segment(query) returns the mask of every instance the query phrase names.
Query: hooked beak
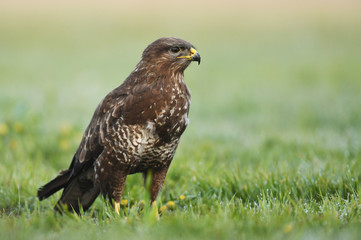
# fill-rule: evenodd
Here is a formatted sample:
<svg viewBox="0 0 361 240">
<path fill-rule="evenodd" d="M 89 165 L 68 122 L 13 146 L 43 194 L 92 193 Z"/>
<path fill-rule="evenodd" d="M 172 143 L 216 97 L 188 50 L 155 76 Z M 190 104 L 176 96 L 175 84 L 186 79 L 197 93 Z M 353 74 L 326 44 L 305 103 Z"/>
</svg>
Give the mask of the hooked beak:
<svg viewBox="0 0 361 240">
<path fill-rule="evenodd" d="M 201 61 L 201 57 L 199 53 L 193 48 L 191 48 L 190 51 L 191 54 L 188 56 L 180 56 L 177 58 L 185 58 L 189 60 L 190 61 L 196 61 L 198 62 L 198 66 L 199 65 Z"/>
</svg>

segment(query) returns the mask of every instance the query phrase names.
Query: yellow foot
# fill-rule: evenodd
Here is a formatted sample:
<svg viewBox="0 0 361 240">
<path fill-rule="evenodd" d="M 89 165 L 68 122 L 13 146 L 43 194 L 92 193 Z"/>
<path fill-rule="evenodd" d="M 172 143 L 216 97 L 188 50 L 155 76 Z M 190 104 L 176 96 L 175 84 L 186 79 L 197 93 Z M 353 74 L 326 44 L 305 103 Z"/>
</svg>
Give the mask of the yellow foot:
<svg viewBox="0 0 361 240">
<path fill-rule="evenodd" d="M 115 202 L 114 205 L 115 212 L 119 215 L 120 215 L 120 203 L 119 202 Z"/>
<path fill-rule="evenodd" d="M 153 201 L 151 204 L 151 214 L 152 218 L 158 221 L 160 220 L 158 212 L 158 209 L 156 201 Z"/>
</svg>

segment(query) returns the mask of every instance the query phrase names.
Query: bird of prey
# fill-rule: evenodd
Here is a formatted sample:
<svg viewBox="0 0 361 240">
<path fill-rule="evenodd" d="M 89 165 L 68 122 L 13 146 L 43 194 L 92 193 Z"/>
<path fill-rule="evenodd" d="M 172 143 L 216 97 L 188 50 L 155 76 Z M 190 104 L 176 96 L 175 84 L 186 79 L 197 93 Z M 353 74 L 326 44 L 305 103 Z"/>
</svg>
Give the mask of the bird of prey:
<svg viewBox="0 0 361 240">
<path fill-rule="evenodd" d="M 150 192 L 151 204 L 155 201 L 164 182 L 167 171 L 171 163 L 181 136 L 188 124 L 188 115 L 190 104 L 190 93 L 184 81 L 184 71 L 192 61 L 200 62 L 201 58 L 193 45 L 184 40 L 171 37 L 165 37 L 157 40 L 146 47 L 139 62 L 131 73 L 120 86 L 111 91 L 100 103 L 97 107 L 68 169 L 63 170 L 51 181 L 38 190 L 37 195 L 40 200 L 47 198 L 59 190 L 64 189 L 54 209 L 61 212 L 65 209 L 79 213 L 80 209 L 87 210 L 100 193 L 114 205 L 115 210 L 119 215 L 120 202 L 127 175 L 141 172 L 146 180 L 147 173 L 151 171 Z"/>
</svg>

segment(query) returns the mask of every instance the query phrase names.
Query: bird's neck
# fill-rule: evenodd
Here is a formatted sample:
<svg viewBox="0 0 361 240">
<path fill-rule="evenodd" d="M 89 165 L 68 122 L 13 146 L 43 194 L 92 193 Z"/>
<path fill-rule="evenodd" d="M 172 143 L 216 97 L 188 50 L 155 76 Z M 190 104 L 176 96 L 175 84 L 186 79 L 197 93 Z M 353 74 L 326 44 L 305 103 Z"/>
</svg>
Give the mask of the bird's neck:
<svg viewBox="0 0 361 240">
<path fill-rule="evenodd" d="M 143 82 L 147 83 L 151 83 L 155 81 L 166 81 L 168 84 L 177 86 L 178 85 L 185 85 L 184 78 L 184 69 L 175 68 L 171 66 L 166 66 L 163 64 L 152 63 L 152 64 L 142 61 L 140 61 L 136 66 L 133 72 L 131 73 L 132 79 L 136 79 L 137 83 Z"/>
</svg>

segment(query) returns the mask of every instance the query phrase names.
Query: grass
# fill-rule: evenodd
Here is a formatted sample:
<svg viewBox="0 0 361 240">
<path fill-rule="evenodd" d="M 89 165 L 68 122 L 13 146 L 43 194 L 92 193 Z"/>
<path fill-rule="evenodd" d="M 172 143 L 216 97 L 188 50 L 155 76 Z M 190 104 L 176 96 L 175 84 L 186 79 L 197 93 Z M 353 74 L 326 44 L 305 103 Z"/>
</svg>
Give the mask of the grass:
<svg viewBox="0 0 361 240">
<path fill-rule="evenodd" d="M 60 14 L 2 14 L 0 24 L 0 227 L 0 239 L 97 239 L 101 238 L 158 239 L 357 239 L 361 232 L 361 110 L 361 67 L 361 26 L 360 15 L 354 11 L 349 14 L 307 14 L 302 11 L 280 16 L 268 15 L 265 22 L 260 14 L 241 15 L 237 12 L 216 20 L 211 17 L 215 10 L 210 10 L 186 20 L 187 27 L 178 19 L 163 14 L 172 24 L 163 22 L 161 17 L 150 14 L 138 20 L 133 13 L 121 15 L 78 16 L 74 14 L 67 20 Z M 201 66 L 192 65 L 187 69 L 185 78 L 192 93 L 190 124 L 182 139 L 158 201 L 158 210 L 162 210 L 160 220 L 156 221 L 155 210 L 145 207 L 143 200 L 148 200 L 139 174 L 128 177 L 123 199 L 123 215 L 119 217 L 100 197 L 89 211 L 82 216 L 54 214 L 52 208 L 60 194 L 40 203 L 35 196 L 37 188 L 55 176 L 57 171 L 67 167 L 97 104 L 107 92 L 119 85 L 136 64 L 145 46 L 160 36 L 179 36 L 194 43 L 202 56 Z M 121 21 L 128 18 L 134 21 Z"/>
</svg>

